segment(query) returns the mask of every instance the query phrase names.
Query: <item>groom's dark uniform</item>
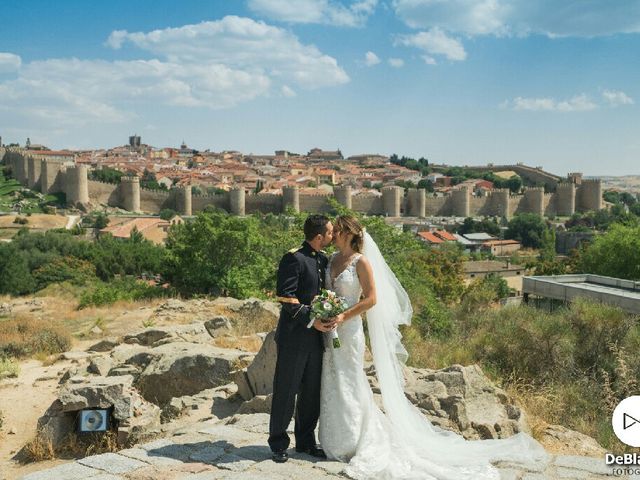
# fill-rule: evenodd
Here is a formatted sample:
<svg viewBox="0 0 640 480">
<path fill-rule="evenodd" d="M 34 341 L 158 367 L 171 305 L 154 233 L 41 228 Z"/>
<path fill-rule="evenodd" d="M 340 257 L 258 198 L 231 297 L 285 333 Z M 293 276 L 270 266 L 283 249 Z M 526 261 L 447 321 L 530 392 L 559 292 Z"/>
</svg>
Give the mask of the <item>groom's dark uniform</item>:
<svg viewBox="0 0 640 480">
<path fill-rule="evenodd" d="M 324 286 L 325 271 L 327 264 L 327 257 L 321 252 L 317 252 L 305 241 L 300 249 L 294 249 L 285 254 L 280 262 L 277 275 L 277 297 L 282 306 L 275 337 L 278 352 L 273 387 L 269 442 L 272 452 L 285 451 L 289 445 L 289 437 L 286 431 L 295 409 L 295 437 L 297 450 L 316 446 L 314 431 L 318 421 L 320 410 L 320 388 L 323 348 L 322 333 L 314 328 L 307 328 L 310 321 L 310 305 L 312 300 Z"/>
</svg>

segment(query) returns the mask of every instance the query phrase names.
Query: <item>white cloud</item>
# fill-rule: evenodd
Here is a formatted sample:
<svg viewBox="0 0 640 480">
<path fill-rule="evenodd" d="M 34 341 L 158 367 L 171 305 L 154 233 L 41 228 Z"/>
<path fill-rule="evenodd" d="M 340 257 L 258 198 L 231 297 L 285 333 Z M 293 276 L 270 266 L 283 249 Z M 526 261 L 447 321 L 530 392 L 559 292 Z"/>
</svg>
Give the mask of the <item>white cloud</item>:
<svg viewBox="0 0 640 480">
<path fill-rule="evenodd" d="M 132 33 L 118 31 L 113 33 L 108 42 L 120 46 L 130 43 L 142 49 L 181 64 L 201 63 L 222 64 L 233 69 L 238 69 L 253 75 L 266 75 L 272 79 L 284 80 L 295 83 L 302 88 L 315 88 L 347 83 L 350 79 L 334 58 L 323 54 L 314 45 L 302 45 L 295 35 L 283 29 L 250 19 L 233 16 L 227 16 L 220 20 L 154 31 L 147 33 L 140 32 Z"/>
<path fill-rule="evenodd" d="M 370 67 L 378 64 L 382 61 L 380 59 L 374 52 L 370 51 L 366 51 L 364 63 L 365 65 Z"/>
<path fill-rule="evenodd" d="M 602 94 L 605 101 L 611 106 L 630 105 L 634 104 L 634 100 L 625 93 L 621 91 L 608 90 L 604 90 Z"/>
<path fill-rule="evenodd" d="M 432 57 L 427 55 L 423 55 L 422 58 L 426 64 L 431 65 L 437 65 L 437 61 Z"/>
<path fill-rule="evenodd" d="M 565 0 L 561 2 L 551 0 L 393 0 L 392 5 L 399 17 L 412 28 L 428 29 L 438 27 L 450 32 L 462 33 L 470 36 L 490 34 L 499 36 L 508 35 L 544 34 L 552 37 L 563 36 L 573 36 L 588 37 L 621 33 L 640 33 L 640 1 L 636 0 L 621 1 L 599 0 Z"/>
<path fill-rule="evenodd" d="M 388 61 L 389 65 L 390 65 L 395 68 L 400 68 L 404 66 L 404 60 L 400 58 L 389 58 Z"/>
<path fill-rule="evenodd" d="M 547 97 L 543 98 L 533 98 L 517 97 L 511 101 L 507 101 L 500 105 L 503 108 L 509 108 L 518 111 L 539 111 L 562 112 L 577 112 L 594 110 L 599 107 L 585 94 L 581 94 L 573 97 L 571 99 L 558 101 L 552 98 Z"/>
<path fill-rule="evenodd" d="M 248 6 L 254 12 L 273 20 L 292 23 L 314 23 L 350 27 L 362 27 L 375 10 L 378 0 L 358 0 L 345 3 L 332 0 L 248 0 Z"/>
<path fill-rule="evenodd" d="M 0 52 L 0 73 L 12 73 L 17 71 L 20 69 L 22 62 L 20 56 L 10 53 Z"/>
<path fill-rule="evenodd" d="M 438 55 L 445 56 L 448 60 L 460 61 L 466 59 L 466 52 L 462 44 L 459 40 L 448 36 L 444 31 L 436 27 L 428 31 L 405 35 L 398 35 L 394 44 L 414 47 L 423 51 L 431 57 L 433 55 Z"/>
<path fill-rule="evenodd" d="M 314 45 L 304 45 L 291 32 L 249 19 L 236 17 L 226 17 L 218 21 L 148 32 L 114 31 L 107 41 L 108 46 L 118 49 L 134 45 L 152 54 L 152 59 L 119 61 L 85 60 L 72 58 L 35 61 L 19 66 L 16 78 L 0 81 L 0 94 L 3 109 L 34 128 L 79 126 L 92 122 L 96 124 L 127 122 L 154 107 L 197 107 L 215 109 L 229 108 L 262 96 L 272 95 L 293 96 L 296 90 L 335 86 L 349 81 L 349 77 L 333 58 L 322 53 Z M 0 58 L 12 60 L 6 63 L 16 66 L 15 55 L 5 54 Z"/>
<path fill-rule="evenodd" d="M 290 98 L 297 96 L 296 92 L 288 86 L 287 85 L 283 85 L 281 89 L 281 92 L 283 96 Z"/>
</svg>

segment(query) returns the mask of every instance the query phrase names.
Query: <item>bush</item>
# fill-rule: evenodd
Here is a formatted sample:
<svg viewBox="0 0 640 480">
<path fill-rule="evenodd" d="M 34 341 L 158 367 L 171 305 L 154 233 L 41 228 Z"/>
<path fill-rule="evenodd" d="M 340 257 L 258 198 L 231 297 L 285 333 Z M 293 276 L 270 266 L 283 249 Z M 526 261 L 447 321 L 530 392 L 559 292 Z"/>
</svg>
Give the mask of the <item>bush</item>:
<svg viewBox="0 0 640 480">
<path fill-rule="evenodd" d="M 136 280 L 131 278 L 118 279 L 108 282 L 98 282 L 89 289 L 81 294 L 78 309 L 83 309 L 92 306 L 98 306 L 112 304 L 118 301 L 134 301 L 169 296 L 174 292 L 170 289 L 166 289 L 161 287 L 150 285 L 143 281 Z"/>
<path fill-rule="evenodd" d="M 575 343 L 569 323 L 561 315 L 545 313 L 533 307 L 521 306 L 486 311 L 479 320 L 478 334 L 471 340 L 473 350 L 477 359 L 496 368 L 502 375 L 528 379 L 539 383 L 550 378 L 565 378 L 573 372 Z"/>
<path fill-rule="evenodd" d="M 164 220 L 170 220 L 173 216 L 178 215 L 176 211 L 172 209 L 162 209 L 159 214 L 160 218 Z"/>
<path fill-rule="evenodd" d="M 17 377 L 19 373 L 20 369 L 19 365 L 14 359 L 8 358 L 0 357 L 0 379 L 7 377 Z"/>
<path fill-rule="evenodd" d="M 40 290 L 53 283 L 57 283 L 69 281 L 74 285 L 80 286 L 96 280 L 96 270 L 94 265 L 87 261 L 73 257 L 67 256 L 57 258 L 50 262 L 44 264 L 33 272 L 33 276 L 37 284 L 37 289 Z"/>
<path fill-rule="evenodd" d="M 57 325 L 47 320 L 28 317 L 18 317 L 0 322 L 0 357 L 13 357 L 17 358 L 30 357 L 40 354 L 49 355 L 67 351 L 71 344 L 71 338 L 69 332 L 61 325 Z"/>
</svg>

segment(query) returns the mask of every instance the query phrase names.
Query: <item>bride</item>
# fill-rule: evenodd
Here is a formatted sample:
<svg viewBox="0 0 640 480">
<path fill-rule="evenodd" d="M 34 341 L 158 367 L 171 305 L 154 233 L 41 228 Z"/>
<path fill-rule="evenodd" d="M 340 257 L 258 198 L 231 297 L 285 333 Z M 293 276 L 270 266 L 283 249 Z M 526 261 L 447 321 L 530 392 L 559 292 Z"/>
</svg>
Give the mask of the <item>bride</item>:
<svg viewBox="0 0 640 480">
<path fill-rule="evenodd" d="M 402 345 L 398 325 L 411 323 L 412 310 L 408 295 L 386 263 L 374 241 L 353 216 L 339 216 L 334 225 L 334 241 L 338 251 L 331 256 L 327 269 L 325 285 L 347 300 L 350 307 L 342 314 L 334 318 L 341 346 L 333 349 L 329 341 L 323 357 L 319 440 L 329 458 L 348 463 L 345 472 L 354 479 L 408 479 L 467 480 L 500 479 L 499 472 L 490 462 L 501 461 L 529 465 L 548 461 L 545 450 L 529 435 L 521 433 L 507 439 L 468 441 L 461 436 L 433 425 L 404 395 L 402 365 L 409 355 Z M 364 370 L 365 339 L 361 315 L 365 310 L 375 368 L 383 398 L 384 413 L 377 407 Z"/>
</svg>

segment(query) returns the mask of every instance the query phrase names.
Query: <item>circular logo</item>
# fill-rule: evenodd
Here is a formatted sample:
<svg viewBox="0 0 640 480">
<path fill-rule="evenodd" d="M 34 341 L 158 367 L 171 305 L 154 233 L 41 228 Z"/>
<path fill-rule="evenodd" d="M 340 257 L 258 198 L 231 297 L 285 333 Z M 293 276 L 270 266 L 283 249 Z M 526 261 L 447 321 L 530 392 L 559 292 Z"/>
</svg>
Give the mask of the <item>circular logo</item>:
<svg viewBox="0 0 640 480">
<path fill-rule="evenodd" d="M 614 432 L 620 441 L 632 447 L 640 447 L 640 396 L 630 396 L 619 403 L 614 410 L 612 420 L 612 424 Z"/>
</svg>

